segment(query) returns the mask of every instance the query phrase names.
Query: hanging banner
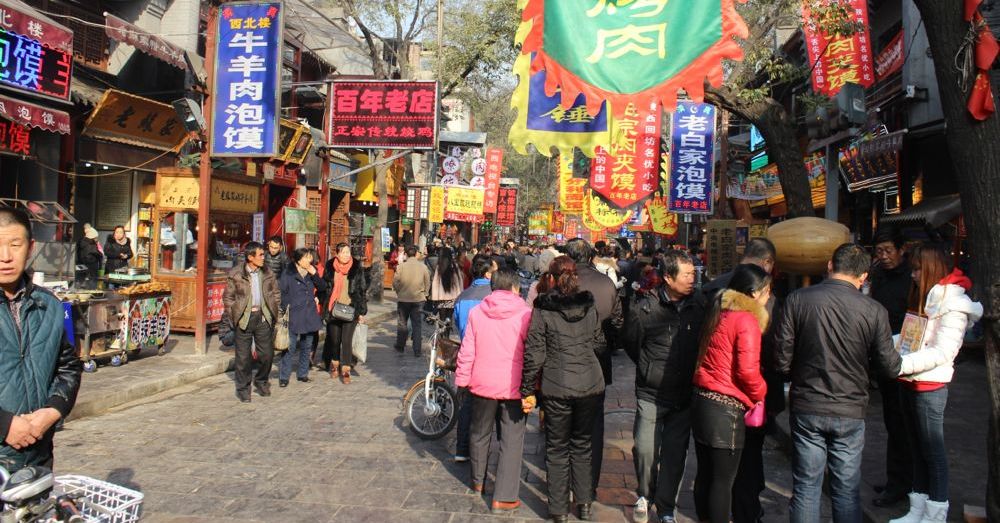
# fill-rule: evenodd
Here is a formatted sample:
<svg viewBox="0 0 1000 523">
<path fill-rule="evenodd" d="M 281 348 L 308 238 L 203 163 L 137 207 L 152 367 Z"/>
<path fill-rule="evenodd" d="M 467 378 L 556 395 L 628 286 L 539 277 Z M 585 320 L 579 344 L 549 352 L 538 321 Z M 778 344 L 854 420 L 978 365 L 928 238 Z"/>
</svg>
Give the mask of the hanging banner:
<svg viewBox="0 0 1000 523">
<path fill-rule="evenodd" d="M 614 122 L 612 128 L 613 140 L 608 150 L 599 146 L 591 163 L 590 187 L 594 191 L 603 196 L 614 205 L 620 208 L 628 207 L 649 196 L 658 188 L 658 164 L 661 117 L 661 109 L 654 101 L 648 106 L 637 108 L 634 104 L 630 104 L 623 115 Z"/>
<path fill-rule="evenodd" d="M 518 189 L 507 187 L 500 187 L 498 195 L 498 202 L 495 221 L 496 225 L 504 227 L 516 226 L 516 218 Z"/>
<path fill-rule="evenodd" d="M 520 78 L 512 96 L 511 106 L 517 109 L 517 115 L 508 136 L 509 141 L 516 151 L 522 154 L 528 154 L 527 145 L 533 145 L 535 150 L 546 156 L 551 156 L 551 148 L 556 148 L 560 154 L 568 153 L 577 147 L 593 157 L 595 146 L 608 143 L 610 139 L 610 129 L 608 113 L 604 104 L 596 114 L 590 114 L 585 106 L 583 95 L 579 95 L 571 107 L 565 108 L 560 105 L 560 93 L 546 94 L 546 71 L 530 72 L 531 58 L 527 55 L 520 55 L 515 61 L 513 72 Z"/>
<path fill-rule="evenodd" d="M 588 219 L 594 224 L 598 225 L 603 229 L 613 228 L 618 229 L 632 217 L 633 211 L 629 210 L 621 210 L 613 208 L 589 190 L 585 199 L 585 210 L 584 215 L 586 224 Z"/>
<path fill-rule="evenodd" d="M 443 186 L 431 186 L 429 193 L 429 198 L 427 206 L 427 219 L 432 223 L 443 223 L 445 212 L 445 190 Z"/>
<path fill-rule="evenodd" d="M 875 58 L 875 66 L 876 78 L 880 81 L 890 75 L 902 69 L 905 61 L 903 31 L 901 30 L 883 49 Z"/>
<path fill-rule="evenodd" d="M 550 225 L 550 229 L 551 233 L 556 234 L 561 234 L 564 232 L 565 224 L 565 217 L 561 212 L 557 211 L 553 211 L 551 220 Z"/>
<path fill-rule="evenodd" d="M 849 36 L 830 35 L 820 27 L 821 22 L 812 17 L 809 4 L 817 0 L 802 0 L 803 33 L 810 64 L 815 64 L 812 68 L 812 84 L 814 92 L 831 97 L 835 96 L 847 82 L 858 84 L 866 88 L 874 84 L 875 78 L 868 21 L 868 0 L 841 0 L 840 2 L 852 14 L 851 21 L 859 24 L 862 29 Z"/>
<path fill-rule="evenodd" d="M 445 220 L 462 221 L 476 223 L 480 223 L 484 220 L 483 213 L 484 199 L 485 195 L 483 189 L 458 186 L 446 186 Z"/>
<path fill-rule="evenodd" d="M 573 177 L 573 155 L 571 154 L 560 154 L 558 162 L 558 175 L 559 185 L 558 190 L 560 210 L 564 213 L 569 214 L 579 214 L 583 212 L 584 208 L 585 191 L 587 184 L 587 180 Z"/>
<path fill-rule="evenodd" d="M 222 4 L 219 10 L 216 52 L 211 96 L 212 112 L 210 139 L 210 155 L 220 157 L 269 157 L 278 155 L 278 138 L 283 35 L 283 12 L 281 2 L 234 2 Z"/>
<path fill-rule="evenodd" d="M 374 148 L 378 149 L 397 148 L 428 150 L 436 147 L 438 115 L 438 84 L 432 81 L 394 81 L 373 80 L 369 81 L 333 81 L 332 94 L 329 98 L 327 136 L 326 140 L 330 147 L 341 148 Z"/>
<path fill-rule="evenodd" d="M 662 107 L 674 107 L 678 90 L 684 89 L 693 100 L 702 101 L 706 79 L 714 86 L 721 86 L 723 79 L 722 59 L 741 60 L 744 54 L 735 37 L 748 38 L 748 28 L 736 11 L 736 0 L 669 1 L 665 0 L 599 0 L 586 2 L 558 0 L 522 0 L 522 21 L 515 40 L 524 55 L 533 54 L 532 72 L 546 71 L 546 93 L 560 92 L 562 108 L 572 108 L 582 93 L 590 115 L 597 115 L 606 100 L 617 117 L 624 113 L 628 102 L 633 102 L 642 107 L 658 101 Z"/>
<path fill-rule="evenodd" d="M 20 125 L 37 128 L 48 131 L 63 134 L 69 134 L 71 130 L 69 114 L 63 111 L 48 108 L 0 95 L 0 116 Z"/>
<path fill-rule="evenodd" d="M 648 200 L 645 207 L 649 217 L 649 224 L 651 232 L 669 237 L 675 237 L 679 229 L 679 224 L 678 215 L 668 211 L 665 199 L 661 198 L 655 198 Z"/>
<path fill-rule="evenodd" d="M 667 208 L 671 212 L 693 214 L 712 214 L 714 209 L 713 187 L 714 173 L 714 149 L 716 125 L 716 109 L 714 105 L 689 102 L 678 102 L 676 111 L 672 116 L 671 154 L 669 186 L 671 190 Z"/>
<path fill-rule="evenodd" d="M 497 208 L 500 184 L 503 168 L 503 149 L 495 148 L 489 148 L 486 152 L 486 167 L 484 177 L 485 194 L 484 195 L 484 206 L 483 211 L 486 213 L 497 213 Z"/>
<path fill-rule="evenodd" d="M 570 239 L 577 238 L 581 236 L 582 223 L 580 217 L 576 216 L 565 216 L 565 223 L 564 236 L 567 240 Z"/>
<path fill-rule="evenodd" d="M 531 212 L 528 216 L 528 234 L 532 236 L 544 236 L 549 234 L 550 229 L 551 211 L 543 210 L 537 210 Z"/>
<path fill-rule="evenodd" d="M 130 45 L 142 52 L 182 70 L 187 70 L 187 65 L 184 49 L 154 34 L 148 32 L 112 14 L 105 13 L 105 31 L 107 36 L 124 44 Z"/>
</svg>

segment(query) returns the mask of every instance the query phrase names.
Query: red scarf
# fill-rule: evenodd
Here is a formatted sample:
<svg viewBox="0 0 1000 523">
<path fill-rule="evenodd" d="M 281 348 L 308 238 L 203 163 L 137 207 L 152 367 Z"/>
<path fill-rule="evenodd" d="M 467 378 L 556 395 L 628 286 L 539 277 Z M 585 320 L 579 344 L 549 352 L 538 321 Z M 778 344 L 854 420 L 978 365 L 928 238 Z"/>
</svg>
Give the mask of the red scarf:
<svg viewBox="0 0 1000 523">
<path fill-rule="evenodd" d="M 353 258 L 347 263 L 341 263 L 338 258 L 334 258 L 333 263 L 334 273 L 333 277 L 334 285 L 328 303 L 328 310 L 332 311 L 336 302 L 339 298 L 346 284 L 348 274 L 354 262 Z"/>
<path fill-rule="evenodd" d="M 964 275 L 963 271 L 955 267 L 951 273 L 940 281 L 939 284 L 943 285 L 952 284 L 957 285 L 968 291 L 972 288 L 972 283 L 970 279 Z"/>
</svg>

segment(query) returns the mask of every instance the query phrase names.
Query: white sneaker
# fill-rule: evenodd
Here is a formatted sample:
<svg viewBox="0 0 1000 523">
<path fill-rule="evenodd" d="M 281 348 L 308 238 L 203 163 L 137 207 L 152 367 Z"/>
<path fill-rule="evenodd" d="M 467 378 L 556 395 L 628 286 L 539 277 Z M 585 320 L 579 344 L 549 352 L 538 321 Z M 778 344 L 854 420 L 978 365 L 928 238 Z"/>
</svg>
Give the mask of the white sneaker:
<svg viewBox="0 0 1000 523">
<path fill-rule="evenodd" d="M 659 518 L 660 523 L 675 523 L 675 519 L 674 516 L 664 515 Z"/>
<path fill-rule="evenodd" d="M 912 492 L 908 494 L 910 507 L 908 513 L 901 517 L 889 521 L 889 523 L 920 523 L 924 515 L 925 506 L 928 496 L 925 494 Z"/>
<path fill-rule="evenodd" d="M 456 454 L 454 457 L 454 462 L 458 463 L 462 463 L 467 462 L 471 459 L 468 456 Z"/>
<path fill-rule="evenodd" d="M 632 519 L 634 523 L 646 523 L 648 519 L 648 512 L 649 504 L 645 497 L 639 497 L 635 504 Z"/>
</svg>

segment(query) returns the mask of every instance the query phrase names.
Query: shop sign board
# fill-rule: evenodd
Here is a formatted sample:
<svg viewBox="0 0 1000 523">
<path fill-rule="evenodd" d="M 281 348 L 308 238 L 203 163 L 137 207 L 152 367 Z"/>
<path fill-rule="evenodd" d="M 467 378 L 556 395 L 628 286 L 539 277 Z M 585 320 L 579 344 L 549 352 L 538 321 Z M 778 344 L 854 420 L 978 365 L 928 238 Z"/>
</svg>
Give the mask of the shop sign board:
<svg viewBox="0 0 1000 523">
<path fill-rule="evenodd" d="M 573 177 L 573 166 L 574 164 L 572 156 L 568 154 L 560 154 L 558 167 L 559 171 L 558 175 L 559 181 L 558 191 L 559 199 L 559 205 L 562 212 L 569 214 L 580 214 L 584 211 L 585 193 L 585 189 L 589 180 Z"/>
<path fill-rule="evenodd" d="M 333 83 L 329 104 L 326 140 L 330 147 L 341 148 L 408 149 L 431 150 L 436 148 L 438 116 L 438 84 L 432 81 L 394 81 L 373 80 L 369 81 L 337 81 Z"/>
<path fill-rule="evenodd" d="M 338 190 L 350 193 L 354 193 L 356 189 L 357 173 L 346 176 L 344 175 L 352 170 L 352 166 L 341 164 L 333 161 L 329 161 L 329 188 Z"/>
<path fill-rule="evenodd" d="M 261 212 L 257 212 L 253 214 L 252 223 L 252 232 L 251 239 L 260 243 L 264 243 L 265 237 L 265 213 Z"/>
<path fill-rule="evenodd" d="M 219 6 L 218 25 L 213 87 L 211 95 L 212 126 L 209 143 L 211 156 L 224 157 L 269 157 L 278 155 L 279 114 L 283 35 L 283 11 L 281 2 L 231 2 Z"/>
<path fill-rule="evenodd" d="M 706 238 L 708 272 L 710 276 L 715 277 L 731 270 L 736 267 L 737 261 L 736 238 L 737 220 L 708 220 L 707 225 L 707 240 Z"/>
<path fill-rule="evenodd" d="M 47 131 L 65 134 L 70 134 L 70 115 L 63 111 L 56 110 L 3 96 L 0 96 L 0 116 L 6 119 L 28 127 L 36 127 Z"/>
<path fill-rule="evenodd" d="M 32 156 L 32 152 L 30 137 L 30 129 L 17 123 L 5 120 L 0 120 L 0 152 L 24 156 Z"/>
<path fill-rule="evenodd" d="M 446 200 L 445 219 L 448 220 L 470 222 L 478 223 L 483 221 L 484 189 L 478 188 L 455 186 L 450 186 L 446 188 Z"/>
<path fill-rule="evenodd" d="M 259 200 L 259 187 L 255 185 L 250 185 L 222 180 L 212 180 L 210 208 L 213 211 L 236 212 L 250 214 L 258 211 L 260 207 Z"/>
<path fill-rule="evenodd" d="M 165 151 L 172 149 L 183 140 L 186 132 L 174 109 L 169 105 L 109 88 L 85 124 L 84 134 L 105 140 L 143 146 Z"/>
<path fill-rule="evenodd" d="M 182 70 L 188 69 L 185 57 L 185 50 L 158 36 L 150 33 L 128 22 L 111 14 L 105 13 L 105 31 L 107 36 L 124 44 L 130 45 L 142 52 Z"/>
<path fill-rule="evenodd" d="M 548 234 L 550 225 L 552 211 L 544 210 L 537 210 L 531 212 L 528 216 L 528 234 L 532 236 L 544 236 Z"/>
<path fill-rule="evenodd" d="M 485 167 L 485 188 L 484 213 L 493 213 L 497 212 L 498 199 L 502 173 L 503 169 L 503 157 L 504 153 L 503 149 L 497 148 L 490 148 L 486 150 Z"/>
<path fill-rule="evenodd" d="M 508 227 L 516 225 L 516 218 L 518 189 L 507 187 L 501 187 L 498 192 L 498 199 L 495 222 L 497 226 Z"/>
<path fill-rule="evenodd" d="M 163 176 L 159 178 L 158 198 L 157 205 L 160 207 L 181 210 L 197 210 L 199 206 L 199 179 L 195 177 Z"/>
<path fill-rule="evenodd" d="M 446 156 L 442 161 L 442 171 L 446 174 L 451 175 L 457 173 L 460 169 L 461 163 L 458 157 L 452 156 Z"/>
<path fill-rule="evenodd" d="M 712 214 L 714 209 L 713 185 L 714 177 L 714 148 L 716 128 L 716 107 L 710 104 L 679 101 L 676 110 L 672 116 L 670 175 L 669 180 L 670 196 L 668 200 L 668 211 L 677 213 L 698 214 Z"/>
<path fill-rule="evenodd" d="M 3 51 L 3 58 L 0 62 L 0 82 L 15 89 L 60 100 L 69 100 L 72 72 L 73 32 L 67 28 L 5 3 L 0 4 L 0 47 Z"/>
<path fill-rule="evenodd" d="M 639 107 L 630 103 L 622 116 L 613 121 L 613 140 L 609 148 L 597 147 L 595 156 L 591 162 L 590 186 L 593 191 L 601 195 L 616 207 L 623 209 L 647 197 L 657 189 L 659 173 L 661 109 L 658 103 L 654 101 Z"/>
<path fill-rule="evenodd" d="M 443 223 L 445 214 L 445 188 L 442 186 L 431 186 L 429 193 L 429 198 L 427 206 L 428 211 L 427 216 L 428 220 L 433 223 Z"/>
<path fill-rule="evenodd" d="M 226 286 L 226 282 L 217 282 L 215 283 L 209 283 L 206 288 L 208 293 L 207 310 L 207 323 L 213 323 L 221 321 L 222 317 L 225 312 L 225 306 L 223 301 L 223 297 Z"/>
<path fill-rule="evenodd" d="M 318 234 L 318 217 L 316 212 L 308 209 L 303 209 L 288 207 L 284 207 L 284 232 L 287 234 Z"/>
</svg>

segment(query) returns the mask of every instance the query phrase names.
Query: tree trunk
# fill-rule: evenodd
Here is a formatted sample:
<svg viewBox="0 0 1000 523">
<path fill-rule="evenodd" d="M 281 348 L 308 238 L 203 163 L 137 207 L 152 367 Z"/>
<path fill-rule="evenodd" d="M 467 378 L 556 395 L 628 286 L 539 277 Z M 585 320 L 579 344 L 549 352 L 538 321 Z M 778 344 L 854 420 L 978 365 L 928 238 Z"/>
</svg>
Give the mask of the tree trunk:
<svg viewBox="0 0 1000 523">
<path fill-rule="evenodd" d="M 383 299 L 385 266 L 381 246 L 381 228 L 388 226 L 388 211 L 389 207 L 387 189 L 387 175 L 391 163 L 375 166 L 375 189 L 378 199 L 377 222 L 379 229 L 374 232 L 372 255 L 372 264 L 370 272 L 371 282 L 369 289 L 369 298 L 376 303 L 381 303 Z M 375 162 L 379 162 L 387 156 L 385 150 L 381 150 L 375 158 Z"/>
<path fill-rule="evenodd" d="M 995 200 L 1000 191 L 1000 118 L 997 114 L 982 122 L 975 121 L 966 110 L 967 94 L 960 91 L 958 74 L 952 64 L 968 28 L 962 17 L 962 3 L 937 0 L 914 0 L 925 26 L 934 63 L 947 130 L 946 137 L 962 201 L 962 205 L 972 256 L 974 295 L 986 307 L 986 357 L 991 408 L 988 436 L 987 520 L 1000 522 L 1000 351 L 1000 330 L 997 323 L 997 315 L 1000 310 L 1000 236 L 996 233 L 1000 225 L 1000 209 Z"/>
<path fill-rule="evenodd" d="M 781 105 L 774 102 L 767 104 L 764 110 L 755 115 L 751 115 L 750 119 L 759 129 L 765 141 L 769 158 L 777 165 L 779 178 L 787 207 L 787 217 L 792 218 L 806 216 L 815 216 L 808 176 L 796 133 L 794 121 Z"/>
</svg>

